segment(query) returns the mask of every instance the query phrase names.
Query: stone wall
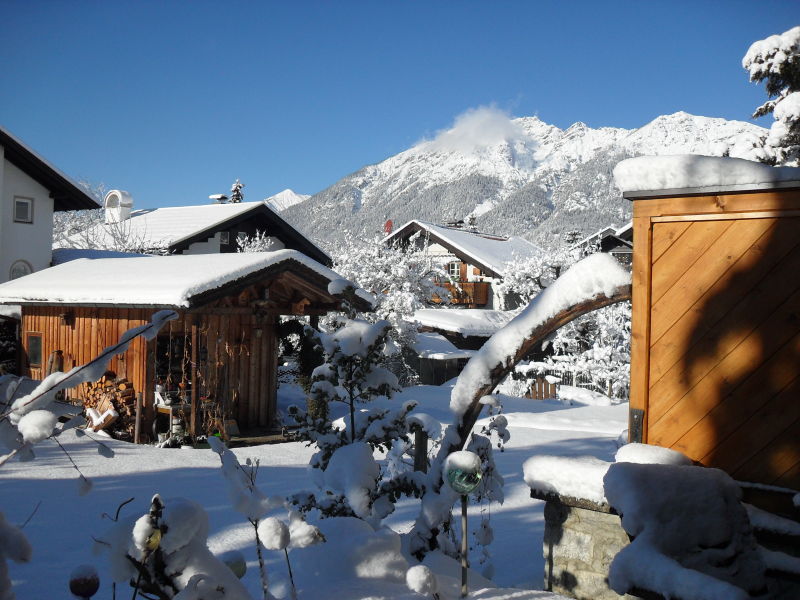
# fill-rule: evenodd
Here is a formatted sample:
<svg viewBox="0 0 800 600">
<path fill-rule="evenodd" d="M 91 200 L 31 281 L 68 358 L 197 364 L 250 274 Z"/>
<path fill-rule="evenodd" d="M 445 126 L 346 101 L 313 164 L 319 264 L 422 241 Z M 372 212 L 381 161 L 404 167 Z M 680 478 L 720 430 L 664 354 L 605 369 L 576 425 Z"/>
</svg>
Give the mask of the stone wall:
<svg viewBox="0 0 800 600">
<path fill-rule="evenodd" d="M 618 600 L 622 598 L 631 599 L 635 596 L 620 596 L 608 587 L 607 580 L 609 566 L 616 554 L 629 543 L 629 538 L 621 525 L 619 516 L 612 513 L 607 505 L 598 505 L 585 500 L 577 500 L 569 505 L 557 498 L 547 497 L 544 513 L 545 523 L 543 550 L 545 562 L 544 589 L 582 600 Z"/>
</svg>

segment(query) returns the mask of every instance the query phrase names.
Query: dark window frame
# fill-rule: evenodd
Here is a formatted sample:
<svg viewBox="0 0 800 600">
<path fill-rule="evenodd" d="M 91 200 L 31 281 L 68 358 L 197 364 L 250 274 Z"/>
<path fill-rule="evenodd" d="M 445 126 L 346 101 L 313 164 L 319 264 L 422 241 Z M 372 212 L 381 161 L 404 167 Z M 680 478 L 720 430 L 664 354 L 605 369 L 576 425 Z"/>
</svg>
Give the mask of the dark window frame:
<svg viewBox="0 0 800 600">
<path fill-rule="evenodd" d="M 35 199 L 21 196 L 14 196 L 13 215 L 13 219 L 15 223 L 29 224 L 33 224 L 34 220 L 34 200 Z M 27 219 L 19 218 L 17 209 L 18 203 L 27 204 L 28 210 Z"/>
<path fill-rule="evenodd" d="M 27 354 L 28 362 L 29 367 L 41 368 L 43 363 L 43 350 L 42 339 L 43 337 L 41 332 L 26 332 L 26 341 L 25 346 Z M 36 356 L 32 349 L 36 346 L 32 345 L 32 340 L 37 340 L 36 345 L 38 345 L 38 361 L 35 361 Z"/>
</svg>

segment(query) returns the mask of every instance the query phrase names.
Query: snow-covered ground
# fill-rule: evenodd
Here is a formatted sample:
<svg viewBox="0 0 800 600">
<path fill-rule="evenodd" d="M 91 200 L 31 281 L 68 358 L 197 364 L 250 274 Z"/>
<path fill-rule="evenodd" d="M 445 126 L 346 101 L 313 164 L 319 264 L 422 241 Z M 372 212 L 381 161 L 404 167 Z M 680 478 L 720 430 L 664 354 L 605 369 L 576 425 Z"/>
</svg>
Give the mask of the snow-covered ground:
<svg viewBox="0 0 800 600">
<path fill-rule="evenodd" d="M 87 496 L 79 496 L 75 470 L 56 444 L 48 440 L 37 445 L 35 462 L 12 461 L 0 468 L 0 507 L 10 523 L 23 524 L 40 501 L 41 505 L 23 530 L 35 549 L 30 563 L 9 565 L 18 600 L 67 597 L 69 572 L 82 563 L 96 564 L 101 577 L 101 588 L 95 598 L 112 598 L 105 556 L 93 554 L 92 536 L 102 535 L 112 524 L 102 513 L 114 514 L 119 504 L 131 497 L 136 499 L 122 509 L 122 516 L 144 515 L 154 492 L 165 498 L 186 497 L 203 505 L 210 519 L 209 546 L 214 553 L 237 549 L 245 553 L 249 569 L 243 580 L 253 597 L 261 597 L 251 526 L 232 510 L 217 455 L 210 450 L 162 449 L 111 441 L 116 457 L 101 457 L 95 444 L 68 431 L 58 438 L 81 469 L 95 484 Z M 489 584 L 474 574 L 469 597 L 484 599 L 559 598 L 552 594 L 534 591 L 541 588 L 544 568 L 542 554 L 543 502 L 531 499 L 523 477 L 523 461 L 536 454 L 595 457 L 610 461 L 616 450 L 615 442 L 627 423 L 627 404 L 604 406 L 570 406 L 557 402 L 501 397 L 512 435 L 503 452 L 494 456 L 505 483 L 505 504 L 482 507 L 490 512 L 495 537 L 491 549 L 496 589 L 480 589 Z M 359 531 L 355 526 L 335 534 L 323 520 L 316 523 L 336 544 L 334 552 L 323 545 L 290 552 L 300 599 L 421 598 L 397 578 L 406 568 L 401 559 L 393 568 L 358 549 Z M 250 457 L 260 460 L 258 483 L 267 495 L 282 495 L 313 488 L 306 469 L 313 450 L 300 442 L 236 449 L 240 461 Z M 418 400 L 418 412 L 424 412 L 447 424 L 453 420 L 448 407 L 452 385 L 407 387 L 394 401 Z M 266 552 L 273 594 L 288 598 L 287 572 L 282 552 Z M 418 513 L 418 501 L 400 501 L 396 512 L 385 521 L 395 532 L 409 531 Z M 455 564 L 431 566 L 436 571 L 452 569 L 453 578 L 440 577 L 441 598 L 457 598 L 457 569 Z M 282 388 L 282 404 L 297 400 L 297 389 Z M 470 508 L 473 520 L 480 515 L 481 506 Z"/>
</svg>

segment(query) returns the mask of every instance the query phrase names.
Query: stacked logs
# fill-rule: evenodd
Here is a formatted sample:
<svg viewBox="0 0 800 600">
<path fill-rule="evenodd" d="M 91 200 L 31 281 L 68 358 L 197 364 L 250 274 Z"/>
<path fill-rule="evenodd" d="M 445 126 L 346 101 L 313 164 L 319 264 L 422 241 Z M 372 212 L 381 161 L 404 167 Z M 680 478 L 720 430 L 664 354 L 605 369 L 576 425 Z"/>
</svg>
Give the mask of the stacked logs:
<svg viewBox="0 0 800 600">
<path fill-rule="evenodd" d="M 88 427 L 96 431 L 109 428 L 113 423 L 115 431 L 123 431 L 132 437 L 134 432 L 135 422 L 135 392 L 133 384 L 124 378 L 117 379 L 113 372 L 108 372 L 96 382 L 87 383 L 83 398 L 83 404 L 87 415 Z"/>
</svg>

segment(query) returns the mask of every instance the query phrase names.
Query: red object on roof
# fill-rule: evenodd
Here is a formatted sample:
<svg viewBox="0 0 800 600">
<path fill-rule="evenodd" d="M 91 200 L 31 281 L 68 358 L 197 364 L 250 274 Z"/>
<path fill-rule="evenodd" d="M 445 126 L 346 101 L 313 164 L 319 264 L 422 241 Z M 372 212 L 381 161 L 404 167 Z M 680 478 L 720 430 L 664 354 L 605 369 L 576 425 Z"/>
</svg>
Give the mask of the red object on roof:
<svg viewBox="0 0 800 600">
<path fill-rule="evenodd" d="M 385 222 L 384 227 L 384 233 L 387 235 L 391 234 L 393 229 L 393 222 L 390 218 Z"/>
</svg>

